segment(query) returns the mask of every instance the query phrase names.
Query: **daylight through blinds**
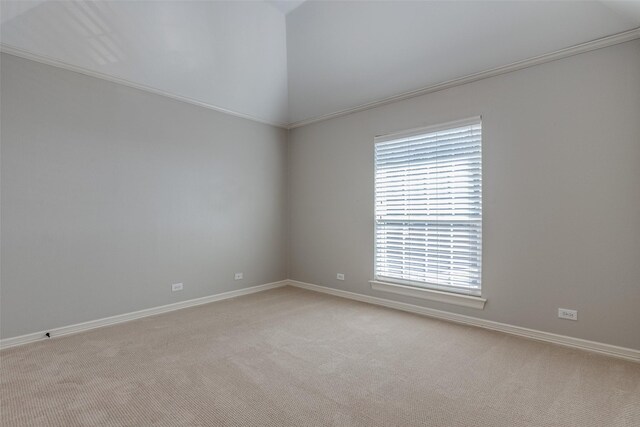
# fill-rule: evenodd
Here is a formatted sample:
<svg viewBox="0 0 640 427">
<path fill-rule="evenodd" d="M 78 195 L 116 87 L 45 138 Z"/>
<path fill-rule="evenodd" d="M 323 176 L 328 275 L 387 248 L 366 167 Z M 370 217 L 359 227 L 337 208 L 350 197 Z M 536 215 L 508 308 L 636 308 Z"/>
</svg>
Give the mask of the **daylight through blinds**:
<svg viewBox="0 0 640 427">
<path fill-rule="evenodd" d="M 481 124 L 478 120 L 444 129 L 399 137 L 376 138 L 375 151 L 376 174 L 375 179 L 376 256 L 375 265 L 377 279 L 468 294 L 479 295 L 481 286 L 482 177 L 481 146 Z"/>
</svg>

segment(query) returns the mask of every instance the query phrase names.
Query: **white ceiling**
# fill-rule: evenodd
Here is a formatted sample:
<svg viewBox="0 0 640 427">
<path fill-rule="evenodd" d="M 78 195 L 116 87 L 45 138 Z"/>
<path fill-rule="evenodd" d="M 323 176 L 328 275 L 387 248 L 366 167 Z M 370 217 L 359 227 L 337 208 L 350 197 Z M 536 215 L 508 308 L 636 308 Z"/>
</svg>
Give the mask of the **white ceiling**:
<svg viewBox="0 0 640 427">
<path fill-rule="evenodd" d="M 266 2 L 230 1 L 38 1 L 25 7 L 22 1 L 2 0 L 1 43 L 79 67 L 118 78 L 273 123 L 287 123 L 287 100 L 286 35 L 285 16 Z"/>
<path fill-rule="evenodd" d="M 271 4 L 275 7 L 280 11 L 286 15 L 301 5 L 306 1 L 304 0 L 265 0 Z"/>
<path fill-rule="evenodd" d="M 640 1 L 573 2 L 489 1 L 280 1 L 90 1 L 1 0 L 0 14 L 2 26 L 0 36 L 3 45 L 164 92 L 276 124 L 298 122 L 529 58 L 640 26 Z"/>
<path fill-rule="evenodd" d="M 1 2 L 0 13 L 0 23 L 4 24 L 6 22 L 20 15 L 44 2 L 44 0 L 32 0 L 10 1 L 3 1 Z"/>
<path fill-rule="evenodd" d="M 287 15 L 287 32 L 290 121 L 295 122 L 331 113 L 486 70 L 634 28 L 640 26 L 640 17 L 624 13 L 620 7 L 624 1 L 610 7 L 600 2 L 531 2 L 523 1 L 501 2 L 409 2 L 399 1 L 367 2 L 324 2 L 310 1 Z"/>
</svg>

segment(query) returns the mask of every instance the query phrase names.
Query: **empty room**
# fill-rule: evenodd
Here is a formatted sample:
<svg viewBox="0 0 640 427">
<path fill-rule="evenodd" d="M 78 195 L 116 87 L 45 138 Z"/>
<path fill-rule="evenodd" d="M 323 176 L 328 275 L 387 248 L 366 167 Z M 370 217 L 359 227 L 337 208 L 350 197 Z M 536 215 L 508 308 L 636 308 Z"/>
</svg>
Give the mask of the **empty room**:
<svg viewBox="0 0 640 427">
<path fill-rule="evenodd" d="M 245 426 L 640 427 L 640 1 L 170 0 L 0 0 L 0 426 Z"/>
</svg>

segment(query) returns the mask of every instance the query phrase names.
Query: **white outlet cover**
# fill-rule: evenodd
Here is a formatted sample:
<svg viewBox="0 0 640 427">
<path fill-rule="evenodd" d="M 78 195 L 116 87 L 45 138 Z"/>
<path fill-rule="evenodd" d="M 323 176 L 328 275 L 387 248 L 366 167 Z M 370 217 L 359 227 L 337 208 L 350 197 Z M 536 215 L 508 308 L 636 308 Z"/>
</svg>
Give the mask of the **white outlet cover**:
<svg viewBox="0 0 640 427">
<path fill-rule="evenodd" d="M 243 278 L 243 273 L 235 273 L 235 280 L 242 280 Z"/>
<path fill-rule="evenodd" d="M 337 276 L 337 280 L 345 280 L 345 275 L 341 273 L 338 273 Z"/>
<path fill-rule="evenodd" d="M 179 283 L 175 284 L 172 284 L 171 288 L 172 290 L 172 292 L 179 291 L 183 290 L 183 283 Z"/>
<path fill-rule="evenodd" d="M 564 319 L 572 320 L 576 321 L 578 313 L 577 310 L 573 310 L 560 308 L 558 310 L 558 317 Z"/>
</svg>

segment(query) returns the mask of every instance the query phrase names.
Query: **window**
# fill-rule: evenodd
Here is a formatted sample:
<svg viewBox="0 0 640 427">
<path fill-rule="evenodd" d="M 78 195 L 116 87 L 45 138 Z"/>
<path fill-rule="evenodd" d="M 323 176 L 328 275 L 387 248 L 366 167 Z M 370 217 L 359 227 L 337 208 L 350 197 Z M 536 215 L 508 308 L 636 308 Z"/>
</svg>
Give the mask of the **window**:
<svg viewBox="0 0 640 427">
<path fill-rule="evenodd" d="M 411 286 L 471 295 L 480 295 L 481 291 L 482 174 L 481 149 L 481 122 L 479 118 L 406 133 L 375 138 L 375 272 L 376 280 Z"/>
</svg>

